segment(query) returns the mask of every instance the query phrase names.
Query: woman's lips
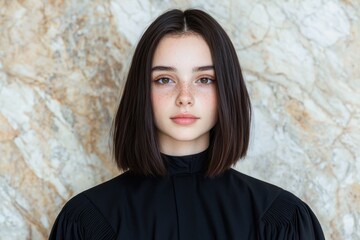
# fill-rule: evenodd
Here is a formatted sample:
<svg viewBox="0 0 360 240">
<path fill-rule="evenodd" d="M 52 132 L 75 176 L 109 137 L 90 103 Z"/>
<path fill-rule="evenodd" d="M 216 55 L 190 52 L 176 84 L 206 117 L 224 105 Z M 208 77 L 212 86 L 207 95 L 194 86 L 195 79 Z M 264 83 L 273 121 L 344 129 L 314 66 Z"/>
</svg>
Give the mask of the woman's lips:
<svg viewBox="0 0 360 240">
<path fill-rule="evenodd" d="M 179 114 L 170 118 L 171 120 L 177 124 L 182 125 L 188 125 L 192 124 L 198 120 L 200 118 L 190 114 Z"/>
</svg>

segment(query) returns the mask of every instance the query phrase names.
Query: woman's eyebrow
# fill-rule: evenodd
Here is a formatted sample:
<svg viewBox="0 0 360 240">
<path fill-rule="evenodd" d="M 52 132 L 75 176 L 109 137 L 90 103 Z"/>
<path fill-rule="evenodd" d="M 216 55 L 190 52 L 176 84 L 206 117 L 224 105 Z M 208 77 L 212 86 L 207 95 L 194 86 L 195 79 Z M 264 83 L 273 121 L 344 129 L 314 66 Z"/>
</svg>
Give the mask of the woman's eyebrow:
<svg viewBox="0 0 360 240">
<path fill-rule="evenodd" d="M 155 71 L 170 71 L 175 72 L 177 71 L 176 68 L 168 66 L 154 66 L 154 68 L 153 66 L 151 70 L 152 72 Z"/>
<path fill-rule="evenodd" d="M 175 72 L 178 70 L 174 67 L 168 66 L 156 66 L 152 67 L 151 72 L 155 71 L 170 71 Z M 208 65 L 206 66 L 201 66 L 193 68 L 193 72 L 205 71 L 210 70 L 214 70 L 214 66 L 212 65 Z"/>
<path fill-rule="evenodd" d="M 209 65 L 205 66 L 195 67 L 193 70 L 193 72 L 205 71 L 210 70 L 214 70 L 214 66 L 212 65 Z"/>
</svg>

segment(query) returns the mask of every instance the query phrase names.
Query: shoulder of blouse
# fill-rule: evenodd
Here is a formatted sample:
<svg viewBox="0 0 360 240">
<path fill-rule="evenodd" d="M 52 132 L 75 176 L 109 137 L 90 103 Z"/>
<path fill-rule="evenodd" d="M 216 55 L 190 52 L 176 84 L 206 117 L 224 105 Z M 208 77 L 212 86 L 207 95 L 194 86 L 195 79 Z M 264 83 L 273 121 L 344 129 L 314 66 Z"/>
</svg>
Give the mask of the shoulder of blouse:
<svg viewBox="0 0 360 240">
<path fill-rule="evenodd" d="M 321 226 L 313 211 L 311 209 L 307 204 L 290 192 L 283 190 L 277 197 L 262 216 L 260 220 L 260 233 L 264 236 L 260 239 L 296 239 L 319 240 L 325 239 Z"/>
<path fill-rule="evenodd" d="M 121 202 L 121 199 L 124 195 L 124 191 L 126 191 L 126 186 L 138 181 L 128 170 L 115 177 L 80 193 L 71 198 L 64 206 L 58 215 L 52 228 L 49 239 L 111 239 L 115 238 L 115 232 L 113 227 L 104 214 L 109 207 L 110 206 L 119 206 L 113 202 Z"/>
<path fill-rule="evenodd" d="M 242 192 L 245 190 L 251 197 L 253 206 L 259 212 L 259 239 L 294 239 L 321 240 L 325 239 L 319 222 L 315 215 L 309 206 L 299 198 L 290 192 L 272 184 L 260 180 L 239 172 L 233 169 L 232 174 L 238 181 L 238 185 Z"/>
<path fill-rule="evenodd" d="M 49 240 L 72 239 L 115 239 L 115 232 L 112 227 L 110 223 L 106 220 L 102 214 L 92 202 L 82 192 L 68 201 L 62 209 L 57 217 L 50 233 Z"/>
</svg>

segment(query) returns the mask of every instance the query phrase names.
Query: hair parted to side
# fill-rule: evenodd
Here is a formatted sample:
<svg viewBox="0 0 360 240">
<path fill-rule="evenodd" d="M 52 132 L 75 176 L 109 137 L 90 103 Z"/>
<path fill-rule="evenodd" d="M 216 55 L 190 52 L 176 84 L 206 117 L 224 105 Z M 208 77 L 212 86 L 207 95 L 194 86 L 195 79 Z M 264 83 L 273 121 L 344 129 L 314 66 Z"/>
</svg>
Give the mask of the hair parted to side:
<svg viewBox="0 0 360 240">
<path fill-rule="evenodd" d="M 198 34 L 206 41 L 211 51 L 217 83 L 218 105 L 218 121 L 210 132 L 209 159 L 208 165 L 205 175 L 211 177 L 221 174 L 235 164 L 238 160 L 246 155 L 249 143 L 251 116 L 251 105 L 249 96 L 246 88 L 238 58 L 232 42 L 224 30 L 216 20 L 202 10 L 190 9 L 183 11 L 176 9 L 165 12 L 159 16 L 147 29 L 141 38 L 135 50 L 118 110 L 114 119 L 112 132 L 113 142 L 113 154 L 119 170 L 131 170 L 137 174 L 159 176 L 167 175 L 166 165 L 162 160 L 157 139 L 156 129 L 153 119 L 153 113 L 151 103 L 151 72 L 153 55 L 159 42 L 164 36 L 171 34 L 179 35 L 186 34 Z"/>
</svg>

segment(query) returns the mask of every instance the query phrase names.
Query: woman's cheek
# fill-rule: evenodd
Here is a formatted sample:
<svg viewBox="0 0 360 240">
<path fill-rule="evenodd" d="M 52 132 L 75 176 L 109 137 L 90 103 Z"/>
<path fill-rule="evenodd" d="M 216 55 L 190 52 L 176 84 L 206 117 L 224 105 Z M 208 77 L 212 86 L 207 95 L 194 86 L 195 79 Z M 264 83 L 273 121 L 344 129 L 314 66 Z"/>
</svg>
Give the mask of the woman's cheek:
<svg viewBox="0 0 360 240">
<path fill-rule="evenodd" d="M 152 102 L 155 107 L 157 106 L 166 104 L 168 101 L 169 95 L 170 94 L 166 93 L 157 92 L 152 94 Z"/>
</svg>

